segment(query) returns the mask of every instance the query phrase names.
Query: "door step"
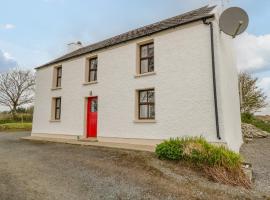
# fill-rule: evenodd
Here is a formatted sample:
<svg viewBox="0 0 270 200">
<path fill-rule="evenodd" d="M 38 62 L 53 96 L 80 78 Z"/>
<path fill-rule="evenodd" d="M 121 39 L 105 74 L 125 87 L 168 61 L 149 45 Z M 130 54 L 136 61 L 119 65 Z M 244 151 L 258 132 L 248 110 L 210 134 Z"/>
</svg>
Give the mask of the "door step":
<svg viewBox="0 0 270 200">
<path fill-rule="evenodd" d="M 86 138 L 82 139 L 77 140 L 79 141 L 84 142 L 98 142 L 97 138 Z"/>
</svg>

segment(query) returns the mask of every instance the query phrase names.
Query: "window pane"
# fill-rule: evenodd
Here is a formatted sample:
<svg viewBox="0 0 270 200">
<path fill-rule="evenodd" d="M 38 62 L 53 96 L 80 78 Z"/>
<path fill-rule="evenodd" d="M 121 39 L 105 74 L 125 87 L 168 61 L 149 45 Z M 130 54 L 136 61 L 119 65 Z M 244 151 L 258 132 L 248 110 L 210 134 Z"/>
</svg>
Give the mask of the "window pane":
<svg viewBox="0 0 270 200">
<path fill-rule="evenodd" d="M 97 112 L 97 107 L 98 107 L 96 98 L 95 100 L 92 100 L 91 103 L 91 112 Z"/>
<path fill-rule="evenodd" d="M 141 69 L 140 73 L 142 74 L 143 73 L 147 73 L 148 71 L 148 59 L 143 59 L 145 60 L 141 60 Z"/>
<path fill-rule="evenodd" d="M 149 57 L 154 56 L 154 47 L 152 43 L 150 46 L 149 44 L 148 51 L 148 55 Z"/>
<path fill-rule="evenodd" d="M 61 104 L 61 102 L 60 98 L 57 98 L 56 101 L 56 107 L 59 108 L 60 108 Z"/>
<path fill-rule="evenodd" d="M 97 79 L 97 71 L 90 71 L 90 81 L 89 79 L 90 83 L 92 81 L 96 81 Z"/>
<path fill-rule="evenodd" d="M 153 105 L 149 105 L 149 118 L 154 119 L 155 117 L 155 106 Z"/>
<path fill-rule="evenodd" d="M 148 46 L 141 46 L 141 58 L 147 57 L 148 55 L 148 51 L 146 50 L 148 50 L 147 47 Z"/>
<path fill-rule="evenodd" d="M 149 59 L 149 72 L 153 72 L 154 70 L 154 57 L 150 58 Z"/>
<path fill-rule="evenodd" d="M 140 103 L 144 103 L 147 102 L 147 91 L 141 91 L 140 94 Z"/>
<path fill-rule="evenodd" d="M 57 76 L 61 76 L 62 74 L 62 67 L 58 67 L 60 68 L 57 68 Z"/>
<path fill-rule="evenodd" d="M 61 78 L 57 78 L 57 85 L 55 86 L 60 87 L 61 87 Z"/>
<path fill-rule="evenodd" d="M 140 109 L 139 107 L 140 111 L 140 115 L 139 118 L 148 118 L 148 106 L 146 105 L 140 105 Z"/>
<path fill-rule="evenodd" d="M 154 95 L 154 91 L 153 90 L 149 90 L 148 93 L 148 102 L 154 103 L 155 102 Z"/>
<path fill-rule="evenodd" d="M 90 62 L 90 69 L 97 69 L 97 58 L 93 59 L 91 59 Z"/>
<path fill-rule="evenodd" d="M 56 109 L 55 112 L 55 119 L 60 119 L 60 109 Z"/>
</svg>

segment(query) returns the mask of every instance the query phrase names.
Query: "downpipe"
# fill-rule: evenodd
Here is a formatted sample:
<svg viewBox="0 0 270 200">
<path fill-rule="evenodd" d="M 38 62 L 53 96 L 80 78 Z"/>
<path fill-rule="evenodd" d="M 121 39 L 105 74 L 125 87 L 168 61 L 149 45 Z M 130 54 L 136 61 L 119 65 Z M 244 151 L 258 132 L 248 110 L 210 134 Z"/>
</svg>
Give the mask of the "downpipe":
<svg viewBox="0 0 270 200">
<path fill-rule="evenodd" d="M 220 141 L 221 139 L 220 132 L 219 121 L 218 104 L 217 99 L 217 95 L 216 78 L 216 74 L 215 57 L 214 41 L 214 37 L 213 24 L 212 22 L 207 22 L 206 19 L 203 19 L 203 22 L 204 24 L 209 26 L 210 28 L 211 47 L 211 52 L 212 68 L 213 86 L 214 102 L 215 112 L 216 130 L 217 137 Z"/>
</svg>

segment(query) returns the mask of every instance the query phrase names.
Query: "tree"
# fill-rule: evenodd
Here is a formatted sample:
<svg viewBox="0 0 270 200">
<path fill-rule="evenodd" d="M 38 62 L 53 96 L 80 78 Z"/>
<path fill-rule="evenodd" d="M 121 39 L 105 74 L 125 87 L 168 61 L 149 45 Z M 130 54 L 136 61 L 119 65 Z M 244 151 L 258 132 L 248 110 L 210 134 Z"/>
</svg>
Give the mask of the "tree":
<svg viewBox="0 0 270 200">
<path fill-rule="evenodd" d="M 33 94 L 35 83 L 35 77 L 33 72 L 29 70 L 14 69 L 7 72 L 0 74 L 0 105 L 2 105 L 10 108 L 10 111 L 15 119 L 18 107 L 26 105 L 32 103 L 34 95 Z"/>
<path fill-rule="evenodd" d="M 252 114 L 267 106 L 266 99 L 267 98 L 263 91 L 257 86 L 258 80 L 258 78 L 252 77 L 250 73 L 244 72 L 240 72 L 239 75 L 239 82 L 241 109 L 241 113 L 248 113 Z"/>
</svg>

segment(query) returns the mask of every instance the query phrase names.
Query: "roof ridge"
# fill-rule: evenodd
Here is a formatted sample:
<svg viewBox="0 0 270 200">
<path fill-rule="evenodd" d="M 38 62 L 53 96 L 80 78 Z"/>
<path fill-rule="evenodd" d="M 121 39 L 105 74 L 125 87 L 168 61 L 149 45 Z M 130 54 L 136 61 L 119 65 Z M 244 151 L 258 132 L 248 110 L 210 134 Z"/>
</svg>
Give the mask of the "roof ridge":
<svg viewBox="0 0 270 200">
<path fill-rule="evenodd" d="M 55 59 L 50 62 L 36 68 L 37 69 L 66 60 L 76 57 L 104 48 L 125 42 L 130 40 L 149 35 L 171 28 L 187 23 L 207 17 L 213 16 L 209 13 L 217 6 L 210 6 L 208 5 L 189 11 L 176 16 L 165 19 L 154 23 L 139 27 L 139 28 L 131 30 L 126 32 L 103 40 L 95 43 L 90 44 L 84 47 L 78 49 L 74 51 L 68 53 L 60 57 Z"/>
<path fill-rule="evenodd" d="M 104 42 L 113 38 L 126 34 L 130 32 L 135 31 L 139 29 L 145 28 L 149 26 L 155 25 L 163 21 L 170 20 L 170 19 L 174 19 L 180 16 L 189 14 L 200 10 L 204 8 L 209 8 L 209 5 L 205 5 L 207 6 L 204 6 L 194 10 L 185 12 L 185 13 L 177 15 L 177 16 L 170 17 L 160 21 L 156 22 L 146 25 L 144 25 L 135 29 L 132 29 L 123 33 L 116 35 L 106 39 L 100 40 L 102 41 L 92 43 L 86 46 L 80 48 L 74 51 L 70 52 L 66 54 L 65 55 L 78 51 L 78 50 L 86 48 L 93 45 L 97 44 L 101 42 Z"/>
</svg>

